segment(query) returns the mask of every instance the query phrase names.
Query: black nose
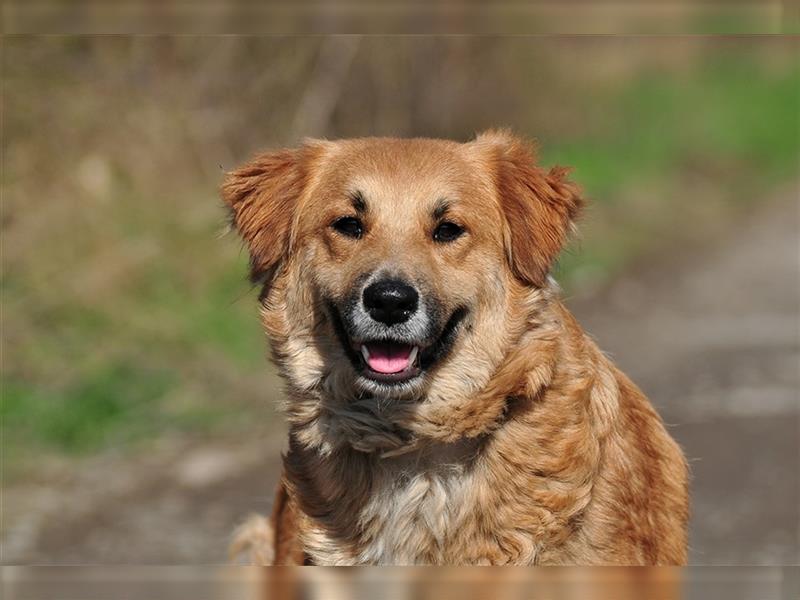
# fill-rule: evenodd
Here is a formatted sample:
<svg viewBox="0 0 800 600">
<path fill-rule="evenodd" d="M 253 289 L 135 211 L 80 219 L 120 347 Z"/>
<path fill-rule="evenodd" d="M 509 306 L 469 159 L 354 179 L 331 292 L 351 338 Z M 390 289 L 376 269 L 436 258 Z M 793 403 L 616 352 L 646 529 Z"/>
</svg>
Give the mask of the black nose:
<svg viewBox="0 0 800 600">
<path fill-rule="evenodd" d="M 369 285 L 363 292 L 363 303 L 370 316 L 375 320 L 388 325 L 406 322 L 417 309 L 419 296 L 416 290 L 408 284 L 398 280 L 382 280 Z"/>
</svg>

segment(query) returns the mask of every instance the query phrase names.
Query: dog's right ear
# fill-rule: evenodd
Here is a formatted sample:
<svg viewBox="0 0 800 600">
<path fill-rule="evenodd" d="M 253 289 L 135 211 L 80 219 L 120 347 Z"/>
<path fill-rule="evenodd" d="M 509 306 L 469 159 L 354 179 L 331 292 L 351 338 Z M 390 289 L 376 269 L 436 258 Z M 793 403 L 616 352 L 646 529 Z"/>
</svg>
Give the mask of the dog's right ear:
<svg viewBox="0 0 800 600">
<path fill-rule="evenodd" d="M 227 173 L 221 187 L 221 197 L 231 211 L 231 221 L 247 245 L 250 253 L 251 281 L 263 282 L 271 278 L 283 260 L 291 252 L 292 238 L 292 225 L 298 201 L 307 184 L 314 159 L 320 154 L 322 144 L 308 143 L 299 148 L 267 152 L 259 155 L 242 167 Z"/>
</svg>

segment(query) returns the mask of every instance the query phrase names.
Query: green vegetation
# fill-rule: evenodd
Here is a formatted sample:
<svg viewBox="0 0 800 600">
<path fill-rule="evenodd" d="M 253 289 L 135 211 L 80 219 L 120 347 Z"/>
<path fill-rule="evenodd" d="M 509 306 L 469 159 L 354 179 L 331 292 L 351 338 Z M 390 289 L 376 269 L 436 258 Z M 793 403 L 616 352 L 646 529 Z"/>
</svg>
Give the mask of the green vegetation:
<svg viewBox="0 0 800 600">
<path fill-rule="evenodd" d="M 167 371 L 146 370 L 136 366 L 107 364 L 95 372 L 86 374 L 83 380 L 71 384 L 57 394 L 48 394 L 45 390 L 26 387 L 11 381 L 4 386 L 3 419 L 17 437 L 31 436 L 63 449 L 77 450 L 92 449 L 103 444 L 110 437 L 133 438 L 140 434 L 141 430 L 152 428 L 148 422 L 153 418 L 153 407 L 174 384 Z"/>
<path fill-rule="evenodd" d="M 259 326 L 254 293 L 245 281 L 246 257 L 234 235 L 219 238 L 226 218 L 214 193 L 220 178 L 217 164 L 243 161 L 252 148 L 292 139 L 287 125 L 300 83 L 310 76 L 316 40 L 191 40 L 173 49 L 143 40 L 98 39 L 103 48 L 93 54 L 91 43 L 66 39 L 45 48 L 7 45 L 7 105 L 4 111 L 3 232 L 4 238 L 2 415 L 7 469 L 40 452 L 80 454 L 129 447 L 175 432 L 249 431 L 269 415 L 265 407 L 279 396 L 280 386 L 264 359 L 266 347 Z M 701 47 L 690 56 L 654 66 L 637 56 L 623 57 L 637 63 L 630 69 L 600 81 L 579 75 L 593 68 L 541 52 L 553 65 L 542 77 L 554 78 L 569 70 L 571 83 L 521 91 L 518 103 L 482 102 L 480 118 L 467 113 L 448 115 L 453 128 L 443 132 L 441 112 L 416 110 L 424 92 L 388 109 L 397 92 L 395 79 L 344 86 L 330 137 L 360 134 L 369 123 L 391 123 L 393 133 L 467 136 L 482 125 L 509 125 L 540 138 L 543 164 L 570 164 L 593 204 L 582 224 L 581 242 L 561 257 L 557 276 L 569 287 L 604 281 L 638 256 L 673 240 L 697 238 L 709 227 L 769 196 L 797 175 L 800 68 L 783 52 L 760 54 L 746 48 L 705 52 Z M 376 46 L 360 51 L 351 78 L 376 77 L 378 62 L 395 60 Z M 453 52 L 469 66 L 472 51 L 476 61 L 504 50 L 503 41 L 486 51 L 454 39 Z M 405 69 L 436 60 L 441 47 L 424 40 L 409 46 L 434 57 L 396 60 Z M 482 74 L 518 80 L 529 62 Z M 470 95 L 452 92 L 455 103 L 477 111 Z M 545 44 L 546 40 L 508 40 L 507 44 Z M 272 60 L 287 60 L 283 68 L 271 71 Z M 231 138 L 253 140 L 245 147 L 230 142 Z M 389 64 L 384 71 L 407 73 Z M 227 82 L 238 73 L 245 82 Z M 398 130 L 394 123 L 414 123 Z"/>
<path fill-rule="evenodd" d="M 545 159 L 575 166 L 575 175 L 593 195 L 603 198 L 613 198 L 616 192 L 639 181 L 657 181 L 680 174 L 683 169 L 706 169 L 730 176 L 730 191 L 738 199 L 745 199 L 775 180 L 783 180 L 796 173 L 798 154 L 798 112 L 800 106 L 800 69 L 796 66 L 777 73 L 764 72 L 762 65 L 745 59 L 740 62 L 720 61 L 700 66 L 681 76 L 666 78 L 660 73 L 642 74 L 614 95 L 614 99 L 607 104 L 615 110 L 604 115 L 606 122 L 597 135 L 559 145 L 558 139 L 550 141 L 543 149 Z"/>
<path fill-rule="evenodd" d="M 713 225 L 708 221 L 730 218 L 736 210 L 765 199 L 773 189 L 797 176 L 800 147 L 800 69 L 797 65 L 775 72 L 766 71 L 762 65 L 746 56 L 735 60 L 715 60 L 668 79 L 658 73 L 643 74 L 613 94 L 604 122 L 593 135 L 565 142 L 555 139 L 542 145 L 544 163 L 572 165 L 574 179 L 579 182 L 594 205 L 592 225 L 602 224 L 581 241 L 580 252 L 568 251 L 560 259 L 560 276 L 569 287 L 577 269 L 593 272 L 593 279 L 606 279 L 640 253 L 650 251 L 683 235 L 690 237 Z M 614 218 L 628 219 L 631 212 L 635 214 L 636 228 L 614 230 Z M 708 186 L 711 180 L 715 185 L 700 197 L 685 194 L 694 184 Z"/>
</svg>

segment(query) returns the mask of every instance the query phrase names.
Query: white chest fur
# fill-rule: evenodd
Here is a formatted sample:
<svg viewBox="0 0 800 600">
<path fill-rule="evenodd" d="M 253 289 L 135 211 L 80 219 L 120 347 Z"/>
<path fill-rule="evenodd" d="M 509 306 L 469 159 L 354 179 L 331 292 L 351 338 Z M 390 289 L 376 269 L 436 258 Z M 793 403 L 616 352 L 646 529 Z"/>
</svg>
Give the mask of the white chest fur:
<svg viewBox="0 0 800 600">
<path fill-rule="evenodd" d="M 356 552 L 346 551 L 322 529 L 315 529 L 306 535 L 306 547 L 316 564 L 341 565 L 371 564 L 398 565 L 442 564 L 449 539 L 455 535 L 469 512 L 469 493 L 473 476 L 463 461 L 465 448 L 459 445 L 441 453 L 394 458 L 381 461 L 375 471 L 371 492 L 358 517 L 359 534 Z"/>
</svg>

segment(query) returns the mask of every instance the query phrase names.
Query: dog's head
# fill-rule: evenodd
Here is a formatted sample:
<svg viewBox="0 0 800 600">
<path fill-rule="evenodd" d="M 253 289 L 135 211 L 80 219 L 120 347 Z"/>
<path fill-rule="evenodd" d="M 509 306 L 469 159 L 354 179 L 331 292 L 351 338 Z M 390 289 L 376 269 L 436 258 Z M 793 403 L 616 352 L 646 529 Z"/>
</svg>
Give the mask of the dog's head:
<svg viewBox="0 0 800 600">
<path fill-rule="evenodd" d="M 530 146 L 505 131 L 490 131 L 465 144 L 442 140 L 372 138 L 337 141 L 308 141 L 301 148 L 265 153 L 226 177 L 222 196 L 232 210 L 233 222 L 250 250 L 253 281 L 263 283 L 264 319 L 278 364 L 294 390 L 344 390 L 360 399 L 425 401 L 430 398 L 450 398 L 453 403 L 485 385 L 521 332 L 525 292 L 545 287 L 549 270 L 580 207 L 581 199 L 562 169 L 544 170 L 536 166 Z"/>
</svg>

